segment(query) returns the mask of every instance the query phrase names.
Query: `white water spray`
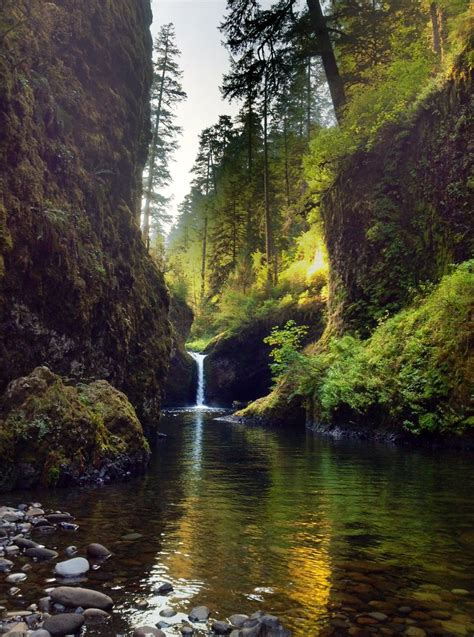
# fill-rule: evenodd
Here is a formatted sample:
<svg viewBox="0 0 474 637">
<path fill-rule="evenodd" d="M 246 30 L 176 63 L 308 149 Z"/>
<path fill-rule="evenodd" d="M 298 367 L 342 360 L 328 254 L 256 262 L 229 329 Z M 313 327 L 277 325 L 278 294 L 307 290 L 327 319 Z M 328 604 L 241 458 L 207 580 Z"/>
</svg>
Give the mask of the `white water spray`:
<svg viewBox="0 0 474 637">
<path fill-rule="evenodd" d="M 190 352 L 190 354 L 196 362 L 198 371 L 198 378 L 196 398 L 196 407 L 201 407 L 205 406 L 204 403 L 205 381 L 204 374 L 204 360 L 207 356 L 204 354 L 194 352 Z"/>
</svg>

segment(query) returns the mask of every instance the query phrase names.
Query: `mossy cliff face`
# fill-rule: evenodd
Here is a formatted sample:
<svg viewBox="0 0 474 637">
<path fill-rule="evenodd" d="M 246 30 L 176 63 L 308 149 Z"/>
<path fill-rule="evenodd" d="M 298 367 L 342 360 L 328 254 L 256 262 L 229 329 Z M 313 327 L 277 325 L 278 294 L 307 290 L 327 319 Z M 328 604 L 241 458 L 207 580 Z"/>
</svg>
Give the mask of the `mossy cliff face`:
<svg viewBox="0 0 474 637">
<path fill-rule="evenodd" d="M 422 102 L 413 117 L 404 124 L 386 128 L 372 150 L 357 153 L 351 157 L 323 202 L 322 208 L 328 252 L 331 266 L 329 315 L 331 328 L 340 334 L 348 329 L 367 336 L 380 318 L 398 311 L 408 303 L 413 289 L 426 281 L 438 281 L 447 272 L 450 265 L 470 258 L 474 244 L 472 220 L 474 185 L 472 178 L 472 85 L 467 63 L 461 60 L 446 85 Z"/>
<path fill-rule="evenodd" d="M 169 315 L 172 327 L 172 347 L 169 373 L 166 382 L 164 404 L 170 407 L 195 405 L 197 378 L 197 370 L 194 359 L 186 351 L 185 344 L 189 336 L 194 317 L 193 312 L 183 299 L 172 295 L 170 303 L 170 311 Z"/>
<path fill-rule="evenodd" d="M 115 479 L 144 470 L 148 463 L 150 452 L 140 423 L 132 406 L 125 395 L 103 380 L 75 386 L 68 385 L 58 376 L 45 367 L 38 367 L 28 376 L 17 379 L 9 384 L 3 398 L 0 414 L 0 455 L 2 459 L 2 469 L 0 477 L 0 490 L 31 487 L 36 485 L 55 486 Z"/>
<path fill-rule="evenodd" d="M 148 0 L 54 0 L 4 0 L 0 12 L 0 391 L 13 379 L 30 372 L 38 364 L 47 364 L 56 372 L 74 377 L 103 378 L 127 393 L 140 415 L 150 420 L 157 415 L 169 357 L 170 341 L 167 294 L 162 277 L 144 250 L 137 222 L 141 175 L 149 137 L 148 94 L 151 77 L 150 5 Z"/>
<path fill-rule="evenodd" d="M 289 320 L 293 320 L 299 325 L 309 325 L 309 330 L 303 344 L 306 344 L 320 337 L 324 327 L 323 314 L 325 305 L 321 302 L 317 301 L 301 308 L 295 303 L 288 307 L 277 311 L 264 319 L 256 319 L 236 332 L 226 332 L 214 338 L 205 350 L 207 357 L 204 362 L 206 381 L 206 403 L 210 405 L 228 406 L 235 402 L 247 402 L 262 397 L 270 391 L 272 384 L 270 366 L 270 346 L 263 341 L 269 335 L 273 327 L 282 326 Z"/>
</svg>

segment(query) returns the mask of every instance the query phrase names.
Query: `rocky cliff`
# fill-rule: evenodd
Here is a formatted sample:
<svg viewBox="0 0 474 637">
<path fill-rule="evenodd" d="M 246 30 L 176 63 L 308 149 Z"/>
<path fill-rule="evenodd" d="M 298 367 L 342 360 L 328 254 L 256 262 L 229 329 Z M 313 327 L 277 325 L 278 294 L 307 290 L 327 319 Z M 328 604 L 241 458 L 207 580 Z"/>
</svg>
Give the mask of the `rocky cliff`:
<svg viewBox="0 0 474 637">
<path fill-rule="evenodd" d="M 422 102 L 414 114 L 403 123 L 387 127 L 374 147 L 354 154 L 342 169 L 338 178 L 324 200 L 322 208 L 327 246 L 331 267 L 329 312 L 331 327 L 340 333 L 348 329 L 367 336 L 381 318 L 398 311 L 410 301 L 413 291 L 425 282 L 439 281 L 453 263 L 460 263 L 472 256 L 474 245 L 472 218 L 474 186 L 472 178 L 472 76 L 468 62 L 461 58 L 447 82 Z"/>
<path fill-rule="evenodd" d="M 0 13 L 0 392 L 13 379 L 29 373 L 37 365 L 46 364 L 55 372 L 75 378 L 106 379 L 129 396 L 140 416 L 153 420 L 159 409 L 170 349 L 170 330 L 167 317 L 168 299 L 163 279 L 144 250 L 137 222 L 142 168 L 145 160 L 149 131 L 148 95 L 151 78 L 150 0 L 87 0 L 3 0 Z"/>
<path fill-rule="evenodd" d="M 185 345 L 189 336 L 194 317 L 193 312 L 183 299 L 172 294 L 170 305 L 170 311 L 169 315 L 172 327 L 172 344 L 170 368 L 165 388 L 164 404 L 169 407 L 187 406 L 194 405 L 196 396 L 197 372 L 195 361 L 186 351 Z"/>
</svg>

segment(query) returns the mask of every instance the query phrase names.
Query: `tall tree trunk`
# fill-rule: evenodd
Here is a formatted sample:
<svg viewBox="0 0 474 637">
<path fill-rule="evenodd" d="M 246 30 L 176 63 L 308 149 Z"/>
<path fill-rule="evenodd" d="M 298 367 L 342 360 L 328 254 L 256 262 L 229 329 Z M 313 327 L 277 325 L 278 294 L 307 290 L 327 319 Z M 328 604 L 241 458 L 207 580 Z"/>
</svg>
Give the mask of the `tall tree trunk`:
<svg viewBox="0 0 474 637">
<path fill-rule="evenodd" d="M 322 10 L 320 0 L 307 0 L 310 16 L 314 31 L 317 38 L 319 48 L 319 52 L 325 72 L 337 120 L 340 121 L 342 110 L 346 102 L 344 84 L 340 74 L 332 43 L 327 26 L 325 17 Z"/>
<path fill-rule="evenodd" d="M 265 220 L 265 247 L 268 278 L 270 285 L 273 281 L 272 265 L 273 259 L 272 249 L 273 247 L 272 234 L 272 224 L 269 197 L 269 182 L 268 147 L 268 97 L 267 76 L 265 73 L 264 88 L 264 107 L 263 111 L 264 121 L 264 198 Z"/>
<path fill-rule="evenodd" d="M 285 115 L 283 125 L 284 147 L 284 152 L 285 158 L 284 156 L 285 174 L 285 185 L 287 204 L 289 207 L 290 203 L 290 182 L 289 175 L 288 142 L 287 123 L 287 119 Z"/>
<path fill-rule="evenodd" d="M 247 217 L 246 224 L 246 254 L 249 265 L 250 263 L 252 248 L 252 217 L 253 213 L 252 208 L 252 198 L 251 189 L 252 185 L 253 157 L 253 137 L 252 132 L 253 114 L 252 101 L 249 95 L 248 104 L 249 102 L 248 119 L 248 138 L 247 142 L 248 162 L 248 180 L 247 178 L 248 188 Z"/>
<path fill-rule="evenodd" d="M 145 200 L 143 226 L 143 237 L 147 250 L 149 250 L 150 244 L 150 217 L 153 183 L 155 168 L 155 163 L 157 150 L 161 111 L 166 73 L 168 54 L 168 37 L 165 44 L 165 52 L 164 61 L 160 84 L 160 88 L 157 111 L 156 115 L 152 141 L 150 152 L 149 167 L 146 192 L 145 193 Z"/>
<path fill-rule="evenodd" d="M 207 250 L 207 242 L 208 220 L 207 213 L 204 219 L 202 249 L 201 276 L 201 301 L 203 300 L 205 293 L 205 282 L 206 272 Z"/>
<path fill-rule="evenodd" d="M 444 55 L 444 18 L 442 9 L 436 1 L 430 2 L 430 16 L 432 27 L 432 33 L 433 49 L 437 56 L 442 60 Z"/>
<path fill-rule="evenodd" d="M 307 81 L 306 94 L 307 100 L 306 116 L 307 122 L 307 138 L 309 142 L 311 132 L 312 107 L 312 86 L 311 81 L 312 77 L 311 74 L 312 68 L 311 61 L 311 57 L 308 58 Z"/>
</svg>

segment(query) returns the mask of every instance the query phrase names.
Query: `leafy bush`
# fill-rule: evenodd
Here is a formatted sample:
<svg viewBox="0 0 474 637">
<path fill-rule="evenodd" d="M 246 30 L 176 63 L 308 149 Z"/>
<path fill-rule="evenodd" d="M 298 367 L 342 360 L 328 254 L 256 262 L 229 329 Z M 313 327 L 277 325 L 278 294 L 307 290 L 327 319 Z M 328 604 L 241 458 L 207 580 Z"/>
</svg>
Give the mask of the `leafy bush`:
<svg viewBox="0 0 474 637">
<path fill-rule="evenodd" d="M 308 327 L 303 325 L 297 325 L 294 320 L 289 320 L 283 328 L 277 327 L 273 328 L 269 336 L 263 341 L 272 347 L 270 355 L 273 361 L 270 365 L 274 381 L 277 381 L 287 372 L 290 367 L 298 358 L 298 353 L 302 346 L 302 341 L 308 331 Z"/>
<path fill-rule="evenodd" d="M 340 413 L 362 416 L 372 412 L 417 434 L 426 431 L 436 432 L 451 431 L 461 432 L 474 422 L 468 411 L 469 397 L 472 390 L 473 369 L 472 348 L 472 313 L 474 305 L 474 260 L 461 264 L 424 298 L 418 298 L 413 305 L 380 324 L 366 342 L 351 334 L 332 340 L 324 351 L 315 356 L 299 354 L 296 392 L 314 397 L 319 418 L 327 422 L 334 421 Z"/>
</svg>

